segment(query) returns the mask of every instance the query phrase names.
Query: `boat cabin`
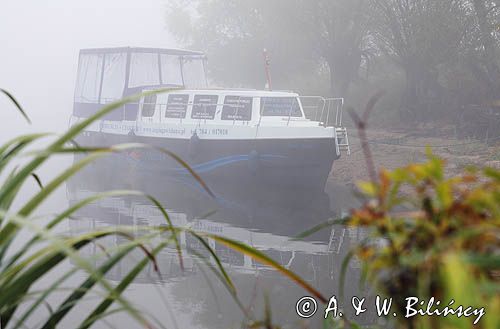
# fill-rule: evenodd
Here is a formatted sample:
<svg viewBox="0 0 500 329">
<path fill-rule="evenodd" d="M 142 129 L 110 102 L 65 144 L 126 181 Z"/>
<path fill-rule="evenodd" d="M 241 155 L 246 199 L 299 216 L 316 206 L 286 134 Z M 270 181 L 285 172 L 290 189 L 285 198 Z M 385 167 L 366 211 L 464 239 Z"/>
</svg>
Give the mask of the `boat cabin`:
<svg viewBox="0 0 500 329">
<path fill-rule="evenodd" d="M 206 56 L 201 52 L 172 49 L 120 47 L 114 48 L 84 49 L 80 51 L 76 86 L 75 90 L 73 115 L 77 117 L 89 117 L 104 105 L 142 91 L 146 88 L 183 88 L 198 89 L 207 87 L 206 68 Z M 105 119 L 110 121 L 133 120 L 137 119 L 138 104 L 128 104 L 121 109 L 110 113 Z"/>
<path fill-rule="evenodd" d="M 173 49 L 121 47 L 113 48 L 84 49 L 80 51 L 77 79 L 75 91 L 72 123 L 95 114 L 105 105 L 131 95 L 147 91 L 170 88 L 170 92 L 148 95 L 135 102 L 128 103 L 106 115 L 86 130 L 87 135 L 92 132 L 115 135 L 155 136 L 165 138 L 178 138 L 189 139 L 195 134 L 204 138 L 218 138 L 222 136 L 238 138 L 336 138 L 337 155 L 342 147 L 348 147 L 346 130 L 342 125 L 343 98 L 302 97 L 293 92 L 238 89 L 209 89 L 206 74 L 206 56 L 201 52 Z M 347 141 L 342 144 L 339 140 Z"/>
</svg>

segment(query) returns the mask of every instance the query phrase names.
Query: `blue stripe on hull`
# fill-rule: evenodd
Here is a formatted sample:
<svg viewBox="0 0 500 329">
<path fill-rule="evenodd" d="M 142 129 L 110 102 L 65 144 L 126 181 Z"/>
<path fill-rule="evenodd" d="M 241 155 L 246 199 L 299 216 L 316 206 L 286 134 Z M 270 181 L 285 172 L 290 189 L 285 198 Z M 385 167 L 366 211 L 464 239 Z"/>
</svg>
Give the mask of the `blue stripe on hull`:
<svg viewBox="0 0 500 329">
<path fill-rule="evenodd" d="M 252 156 L 248 155 L 236 155 L 234 156 L 230 156 L 219 158 L 214 160 L 199 164 L 193 165 L 191 167 L 195 172 L 200 173 L 206 173 L 218 169 L 229 166 L 234 164 L 243 162 L 252 161 Z M 286 159 L 289 157 L 278 155 L 259 155 L 258 160 L 261 161 L 270 161 L 276 159 Z M 190 175 L 188 170 L 184 168 L 171 168 L 161 168 L 166 172 L 177 174 L 186 174 Z M 130 160 L 140 166 L 148 167 L 147 161 L 139 160 L 133 158 L 127 155 L 127 159 Z"/>
</svg>

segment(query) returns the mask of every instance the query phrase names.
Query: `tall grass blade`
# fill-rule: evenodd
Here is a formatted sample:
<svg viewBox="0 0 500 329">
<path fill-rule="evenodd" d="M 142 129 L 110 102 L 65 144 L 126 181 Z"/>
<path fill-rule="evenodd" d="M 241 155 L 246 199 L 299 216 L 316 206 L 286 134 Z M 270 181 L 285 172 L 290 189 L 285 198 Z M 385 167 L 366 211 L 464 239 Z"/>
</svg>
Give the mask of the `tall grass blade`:
<svg viewBox="0 0 500 329">
<path fill-rule="evenodd" d="M 41 190 L 43 190 L 44 187 L 40 178 L 36 173 L 32 173 L 31 175 L 34 179 Z"/>
<path fill-rule="evenodd" d="M 120 152 L 129 149 L 148 146 L 141 144 L 122 144 L 110 148 L 105 151 L 92 153 L 73 165 L 55 178 L 22 207 L 18 213 L 20 217 L 25 217 L 29 215 L 58 187 L 71 177 L 81 170 L 85 166 L 99 158 L 102 157 L 110 152 Z M 0 232 L 0 240 L 7 239 L 15 233 L 18 228 L 12 223 L 8 223 Z M 170 220 L 161 206 L 154 198 L 150 197 L 150 200 L 155 203 L 166 217 L 168 222 Z"/>
<path fill-rule="evenodd" d="M 93 277 L 89 277 L 82 285 L 69 296 L 66 299 L 50 317 L 42 327 L 42 329 L 46 329 L 53 328 L 61 321 L 66 314 L 70 312 L 72 308 L 76 305 L 78 301 L 82 299 L 86 294 L 98 281 Z M 121 251 L 113 254 L 102 266 L 95 270 L 104 275 L 110 270 L 122 259 L 131 251 L 137 246 L 131 245 L 124 247 Z"/>
<path fill-rule="evenodd" d="M 227 273 L 224 268 L 219 258 L 216 254 L 214 250 L 210 246 L 201 236 L 194 232 L 190 232 L 209 252 L 215 261 L 220 272 L 227 283 L 230 290 L 233 294 L 236 294 L 236 290 L 232 281 Z"/>
<path fill-rule="evenodd" d="M 353 257 L 355 256 L 353 251 L 352 250 L 348 252 L 348 253 L 343 260 L 341 266 L 339 282 L 340 298 L 342 299 L 344 296 L 344 294 L 345 280 L 348 266 Z"/>
<path fill-rule="evenodd" d="M 95 153 L 87 157 L 75 164 L 58 176 L 53 180 L 24 205 L 18 213 L 18 216 L 23 217 L 27 217 L 35 210 L 38 205 L 51 195 L 52 192 L 69 178 L 85 166 L 103 155 L 103 153 Z M 15 221 L 10 221 L 0 230 L 0 241 L 5 241 L 12 238 L 15 233 L 19 228 Z"/>
<path fill-rule="evenodd" d="M 102 314 L 115 302 L 114 296 L 120 295 L 133 281 L 136 277 L 142 271 L 149 261 L 149 257 L 145 257 L 122 279 L 118 285 L 110 295 L 92 311 L 92 312 L 82 323 L 79 327 L 79 329 L 86 329 L 90 327 L 99 317 Z M 156 247 L 152 250 L 151 254 L 155 256 L 165 247 L 170 243 L 166 241 L 161 243 Z"/>
<path fill-rule="evenodd" d="M 179 240 L 177 236 L 177 233 L 169 216 L 163 207 L 155 198 L 150 196 L 146 196 L 160 211 L 167 222 L 169 226 L 169 227 L 172 231 L 173 236 L 176 247 L 177 252 L 179 259 L 179 263 L 182 270 L 183 271 L 184 271 L 184 267 L 182 255 L 181 246 Z"/>
<path fill-rule="evenodd" d="M 341 219 L 329 220 L 325 222 L 315 226 L 299 234 L 292 239 L 292 241 L 297 240 L 301 240 L 314 234 L 326 228 L 328 228 L 335 225 L 344 225 L 348 222 L 349 218 L 345 218 Z"/>
<path fill-rule="evenodd" d="M 327 303 L 327 299 L 318 291 L 306 282 L 300 277 L 298 275 L 287 269 L 263 253 L 240 242 L 223 237 L 208 234 L 207 236 L 224 245 L 232 249 L 248 256 L 261 263 L 272 267 L 282 274 L 287 277 L 312 294 L 319 299 L 322 303 Z"/>
<path fill-rule="evenodd" d="M 14 179 L 10 180 L 0 188 L 0 201 L 9 196 L 13 197 L 12 194 L 18 186 L 23 184 L 27 177 L 33 172 L 52 155 L 52 153 L 62 148 L 67 143 L 74 139 L 77 135 L 94 122 L 116 109 L 128 103 L 136 101 L 145 96 L 167 92 L 174 89 L 161 89 L 154 91 L 150 91 L 128 97 L 116 102 L 109 104 L 102 109 L 91 116 L 76 124 L 49 146 L 47 148 L 48 153 L 44 154 L 38 155 L 21 169 Z"/>
<path fill-rule="evenodd" d="M 30 125 L 32 123 L 30 119 L 26 113 L 23 109 L 20 104 L 16 99 L 11 93 L 4 89 L 0 88 L 0 92 L 7 96 L 26 120 Z"/>
<path fill-rule="evenodd" d="M 225 278 L 213 265 L 208 258 L 194 250 L 190 250 L 190 254 L 192 254 L 200 259 L 211 271 L 224 286 L 227 290 L 244 315 L 248 318 L 250 318 L 250 315 L 237 295 L 236 290 L 231 287 L 228 282 Z M 198 262 L 196 262 L 202 272 L 204 273 L 204 271 Z M 213 292 L 213 296 L 216 297 L 215 292 Z M 210 284 L 208 281 L 207 283 L 209 286 Z M 206 274 L 203 275 L 207 278 Z"/>
<path fill-rule="evenodd" d="M 164 154 L 173 159 L 189 172 L 189 173 L 203 188 L 212 198 L 216 198 L 215 194 L 211 190 L 209 187 L 197 173 L 191 168 L 187 162 L 174 153 L 164 148 L 153 146 L 152 145 L 136 143 L 136 144 L 128 144 L 130 149 L 134 145 L 139 149 L 150 149 Z M 115 145 L 114 147 L 90 147 L 62 148 L 57 150 L 51 151 L 45 150 L 36 152 L 32 152 L 32 154 L 37 155 L 47 155 L 61 153 L 61 154 L 74 153 L 106 152 L 118 152 L 118 150 L 114 150 Z"/>
<path fill-rule="evenodd" d="M 76 251 L 85 245 L 100 238 L 112 235 L 119 235 L 124 232 L 117 231 L 116 228 L 105 229 L 95 232 L 80 235 L 77 239 L 67 239 L 63 240 L 55 236 L 48 231 L 41 228 L 35 225 L 31 222 L 20 217 L 14 217 L 12 220 L 37 234 L 41 235 L 54 249 L 57 254 L 56 264 L 60 263 L 63 259 L 69 259 L 80 268 L 88 272 L 90 276 L 95 278 L 105 290 L 112 294 L 115 299 L 122 307 L 126 308 L 130 315 L 137 321 L 142 324 L 147 323 L 140 313 L 134 308 L 122 297 L 113 293 L 114 289 L 103 277 L 100 273 L 96 272 L 92 265 L 78 255 Z M 28 289 L 24 290 L 14 289 L 14 294 L 19 291 L 26 292 L 35 280 L 31 280 L 31 277 L 38 279 L 44 274 L 39 272 L 41 268 L 46 267 L 50 269 L 54 268 L 55 264 L 48 264 L 45 261 L 34 269 L 31 266 L 27 271 L 29 276 L 24 275 L 26 280 L 22 280 L 20 284 L 18 279 L 15 284 Z M 7 296 L 0 295 L 0 309 L 2 308 Z M 12 294 L 10 286 L 9 293 Z M 55 261 L 50 259 L 52 263 Z M 8 297 L 12 297 L 10 294 Z"/>
<path fill-rule="evenodd" d="M 2 311 L 1 316 L 3 326 L 6 326 L 15 310 L 16 310 L 19 299 L 26 293 L 27 293 L 31 286 L 52 269 L 61 262 L 66 259 L 66 255 L 61 252 L 56 252 L 43 257 L 30 267 L 14 281 L 10 284 L 2 282 L 2 293 L 0 296 L 0 309 L 7 308 L 7 311 Z M 86 238 L 71 245 L 74 250 L 78 250 L 94 240 Z M 104 236 L 109 235 L 110 233 L 101 235 Z M 96 236 L 97 239 L 100 236 Z"/>
<path fill-rule="evenodd" d="M 115 191 L 110 191 L 97 194 L 86 198 L 73 205 L 58 215 L 48 223 L 45 227 L 46 230 L 50 230 L 56 226 L 61 222 L 71 217 L 73 214 L 87 205 L 104 198 L 124 196 L 144 196 L 144 193 L 136 191 L 122 190 L 117 190 Z M 41 239 L 41 235 L 36 235 L 20 249 L 17 253 L 10 257 L 6 263 L 5 267 L 9 267 L 27 252 L 31 246 Z M 22 269 L 23 266 L 27 266 L 27 264 L 20 264 Z"/>
<path fill-rule="evenodd" d="M 43 290 L 37 300 L 31 304 L 29 308 L 16 322 L 16 328 L 21 324 L 26 322 L 33 312 L 38 309 L 38 308 L 46 299 L 52 293 L 58 291 L 58 287 L 77 271 L 77 268 L 73 268 L 58 279 L 51 285 L 47 288 Z M 75 291 L 74 288 L 70 290 Z"/>
<path fill-rule="evenodd" d="M 0 174 L 8 163 L 13 159 L 24 149 L 32 143 L 42 138 L 51 135 L 47 133 L 39 133 L 37 134 L 33 134 L 20 136 L 9 141 L 3 145 L 0 149 Z"/>
</svg>

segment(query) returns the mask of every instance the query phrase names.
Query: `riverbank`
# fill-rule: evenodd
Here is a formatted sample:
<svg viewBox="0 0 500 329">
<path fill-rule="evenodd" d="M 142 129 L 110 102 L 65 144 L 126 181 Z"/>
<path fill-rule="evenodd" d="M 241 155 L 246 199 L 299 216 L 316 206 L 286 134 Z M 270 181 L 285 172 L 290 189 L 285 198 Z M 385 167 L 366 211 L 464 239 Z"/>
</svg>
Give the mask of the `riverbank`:
<svg viewBox="0 0 500 329">
<path fill-rule="evenodd" d="M 500 140 L 486 144 L 485 142 L 469 139 L 461 140 L 454 137 L 456 134 L 453 127 L 429 127 L 415 129 L 411 131 L 400 129 L 387 130 L 375 129 L 367 131 L 374 162 L 377 169 L 384 168 L 391 170 L 411 163 L 424 161 L 426 157 L 426 147 L 431 146 L 433 153 L 439 156 L 447 161 L 447 170 L 450 175 L 456 174 L 468 166 L 488 166 L 500 169 Z M 351 156 L 344 155 L 334 163 L 333 169 L 328 184 L 338 184 L 351 187 L 355 186 L 356 182 L 368 179 L 366 164 L 360 142 L 356 130 L 351 128 L 349 134 L 351 149 Z"/>
</svg>

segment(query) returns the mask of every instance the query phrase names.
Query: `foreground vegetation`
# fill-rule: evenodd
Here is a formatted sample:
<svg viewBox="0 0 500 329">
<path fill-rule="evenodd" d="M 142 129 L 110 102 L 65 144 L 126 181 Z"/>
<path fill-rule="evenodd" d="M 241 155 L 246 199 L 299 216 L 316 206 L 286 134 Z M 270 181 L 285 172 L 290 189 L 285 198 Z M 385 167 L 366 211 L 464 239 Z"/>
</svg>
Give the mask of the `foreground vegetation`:
<svg viewBox="0 0 500 329">
<path fill-rule="evenodd" d="M 382 293 L 393 298 L 396 308 L 404 315 L 405 297 L 416 296 L 421 300 L 428 300 L 433 297 L 446 303 L 454 299 L 456 305 L 485 307 L 486 313 L 480 324 L 481 328 L 499 328 L 500 321 L 500 171 L 488 168 L 482 170 L 471 168 L 457 177 L 446 177 L 444 161 L 430 154 L 426 163 L 414 164 L 390 172 L 382 170 L 375 181 L 359 184 L 368 200 L 363 207 L 354 210 L 346 224 L 370 229 L 371 237 L 353 250 L 351 255 L 359 258 L 362 263 L 362 276 Z M 473 319 L 450 317 L 399 318 L 401 328 L 472 328 Z"/>
<path fill-rule="evenodd" d="M 182 230 L 193 236 L 207 249 L 213 261 L 200 256 L 201 260 L 216 274 L 237 304 L 241 306 L 235 287 L 220 262 L 216 254 L 206 241 L 207 237 L 234 250 L 248 255 L 257 261 L 273 267 L 285 276 L 294 281 L 322 301 L 324 297 L 306 282 L 262 253 L 241 243 L 215 235 L 198 233 L 186 228 L 173 227 L 168 215 L 160 203 L 152 196 L 136 191 L 111 191 L 94 195 L 82 200 L 49 219 L 44 225 L 35 218 L 36 212 L 55 190 L 90 163 L 110 153 L 139 148 L 152 148 L 147 145 L 134 144 L 120 145 L 109 148 L 86 149 L 79 146 L 72 140 L 91 123 L 126 103 L 138 100 L 143 94 L 130 97 L 107 106 L 91 117 L 78 123 L 41 150 L 26 152 L 27 148 L 50 134 L 32 134 L 15 137 L 0 147 L 0 173 L 3 179 L 0 189 L 0 328 L 22 328 L 35 319 L 42 322 L 37 327 L 46 329 L 58 327 L 64 318 L 90 295 L 100 299 L 96 306 L 75 328 L 87 328 L 111 314 L 118 312 L 126 312 L 145 328 L 164 327 L 160 322 L 147 318 L 121 296 L 124 291 L 151 261 L 159 275 L 155 257 L 162 250 L 169 247 L 177 249 L 180 264 L 183 268 L 182 254 L 177 235 Z M 167 225 L 159 227 L 129 227 L 123 226 L 100 229 L 77 236 L 63 236 L 56 234 L 57 227 L 80 209 L 91 203 L 103 198 L 127 195 L 141 196 L 148 200 L 162 212 Z M 60 173 L 53 179 L 43 186 L 35 171 L 56 154 L 83 153 L 85 157 Z M 102 264 L 95 268 L 95 263 L 79 255 L 79 250 L 109 236 L 119 236 L 129 241 L 112 249 L 103 250 L 99 256 Z M 105 276 L 118 262 L 137 249 L 144 253 L 144 257 L 115 285 L 107 281 Z M 19 198 L 19 192 L 29 178 L 33 178 L 40 184 L 40 190 L 19 207 L 13 208 L 14 201 Z M 188 170 L 211 195 L 209 188 L 186 163 L 168 150 L 155 149 L 172 157 Z M 63 288 L 63 284 L 80 271 L 87 276 L 78 287 Z M 61 292 L 67 296 L 54 307 L 48 303 L 48 299 Z M 4 90 L 0 90 L 11 99 L 24 116 L 28 118 L 13 96 Z M 50 283 L 45 286 L 36 286 L 44 279 Z M 66 268 L 62 265 L 69 260 L 73 266 Z M 104 293 L 94 294 L 96 288 L 100 288 Z M 164 92 L 168 90 L 160 90 L 145 94 Z M 23 161 L 27 155 L 29 160 L 19 162 L 21 157 Z M 247 314 L 241 307 L 243 314 Z"/>
<path fill-rule="evenodd" d="M 43 314 L 40 328 L 56 328 L 65 317 L 98 288 L 105 292 L 96 295 L 100 300 L 76 327 L 87 328 L 115 312 L 126 312 L 144 327 L 163 327 L 160 321 L 147 318 L 121 295 L 146 265 L 152 262 L 156 266 L 156 255 L 165 248 L 176 248 L 182 268 L 182 253 L 176 235 L 182 230 L 193 236 L 209 251 L 211 261 L 199 255 L 200 260 L 213 271 L 240 307 L 237 289 L 206 239 L 210 238 L 238 252 L 245 253 L 257 261 L 269 265 L 301 286 L 325 305 L 327 300 L 305 281 L 257 250 L 238 242 L 212 234 L 200 233 L 184 228 L 173 227 L 161 204 L 153 197 L 137 191 L 112 191 L 88 197 L 51 218 L 43 225 L 33 217 L 46 199 L 67 180 L 91 162 L 110 153 L 135 148 L 151 148 L 147 145 L 131 144 L 89 150 L 70 143 L 78 134 L 94 121 L 124 104 L 139 99 L 138 95 L 107 106 L 90 118 L 80 122 L 41 150 L 26 152 L 28 148 L 48 134 L 33 134 L 16 137 L 0 147 L 0 173 L 3 180 L 0 189 L 0 310 L 1 328 L 19 328 Z M 354 256 L 362 262 L 362 280 L 376 287 L 380 293 L 393 298 L 396 306 L 402 310 L 404 297 L 417 296 L 421 299 L 455 300 L 457 304 L 485 307 L 486 313 L 478 326 L 488 329 L 500 328 L 500 296 L 499 292 L 500 246 L 500 171 L 492 169 L 468 169 L 456 177 L 446 177 L 445 162 L 429 153 L 429 160 L 390 172 L 383 170 L 377 175 L 370 161 L 370 153 L 365 142 L 364 149 L 371 178 L 370 182 L 359 184 L 366 202 L 346 219 L 342 220 L 344 224 L 368 229 L 371 235 L 351 252 L 344 262 L 344 270 Z M 159 227 L 117 227 L 102 229 L 77 236 L 62 236 L 55 233 L 59 225 L 82 207 L 99 199 L 122 195 L 140 195 L 160 209 L 168 225 Z M 422 317 L 407 319 L 399 316 L 397 326 L 403 328 L 472 328 L 474 319 L 450 317 Z M 82 153 L 85 157 L 62 172 L 43 186 L 35 171 L 55 154 Z M 127 242 L 113 249 L 104 250 L 100 256 L 104 261 L 98 266 L 79 255 L 79 250 L 103 238 L 116 235 L 124 237 Z M 108 282 L 105 276 L 119 261 L 138 248 L 145 255 L 116 285 Z M 19 207 L 12 207 L 23 185 L 33 176 L 42 188 Z M 257 321 L 242 308 L 248 328 L 277 328 L 270 321 L 270 309 L 263 321 Z M 67 290 L 61 286 L 78 272 L 86 274 L 80 285 Z M 167 150 L 156 149 L 172 157 L 188 169 L 210 195 L 210 190 L 188 165 Z M 54 308 L 46 301 L 60 292 L 66 295 Z M 306 233 L 302 236 L 339 222 L 331 221 Z M 48 278 L 49 284 L 41 288 L 37 284 Z M 338 327 L 344 324 L 328 322 L 324 326 Z M 20 155 L 29 156 L 25 162 L 18 163 Z M 74 266 L 67 268 L 62 266 L 68 259 Z M 15 104 L 22 111 L 11 95 L 3 91 Z M 346 321 L 344 327 L 356 325 Z M 19 239 L 27 234 L 31 239 Z"/>
</svg>

